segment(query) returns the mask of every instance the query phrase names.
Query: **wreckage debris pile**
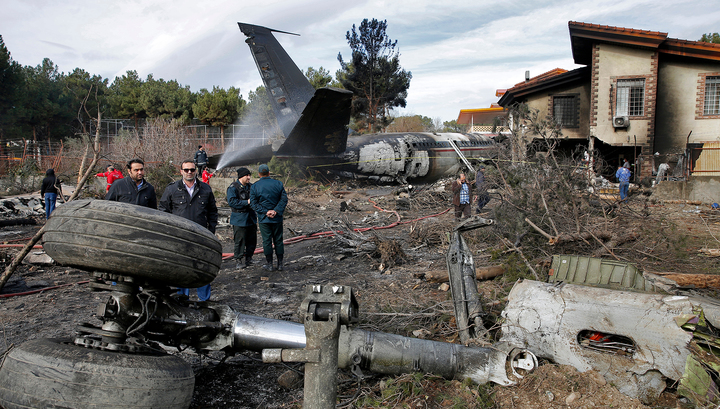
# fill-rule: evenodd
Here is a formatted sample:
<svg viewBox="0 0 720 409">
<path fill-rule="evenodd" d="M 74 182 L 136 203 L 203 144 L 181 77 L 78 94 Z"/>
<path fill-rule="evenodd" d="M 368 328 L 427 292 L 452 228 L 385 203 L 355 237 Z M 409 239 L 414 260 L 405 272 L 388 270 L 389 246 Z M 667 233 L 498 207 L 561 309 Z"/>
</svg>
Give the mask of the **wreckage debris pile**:
<svg viewBox="0 0 720 409">
<path fill-rule="evenodd" d="M 44 204 L 37 198 L 14 198 L 8 199 L 0 200 L 0 218 L 5 218 L 30 217 L 43 216 L 45 215 Z"/>
</svg>

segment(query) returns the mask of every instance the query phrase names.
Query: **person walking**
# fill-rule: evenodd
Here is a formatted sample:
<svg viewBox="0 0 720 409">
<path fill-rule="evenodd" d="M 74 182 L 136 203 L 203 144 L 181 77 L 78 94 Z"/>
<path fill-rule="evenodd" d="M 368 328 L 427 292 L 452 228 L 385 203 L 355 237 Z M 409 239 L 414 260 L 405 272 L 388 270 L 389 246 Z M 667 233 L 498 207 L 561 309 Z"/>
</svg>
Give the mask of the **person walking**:
<svg viewBox="0 0 720 409">
<path fill-rule="evenodd" d="M 166 188 L 158 205 L 159 210 L 177 215 L 190 220 L 208 229 L 211 233 L 215 234 L 218 218 L 218 211 L 214 195 L 209 185 L 197 179 L 197 168 L 193 160 L 184 160 L 181 165 L 182 179 L 171 183 Z M 198 297 L 200 301 L 208 301 L 211 296 L 211 287 L 209 283 L 208 285 L 197 288 Z M 178 292 L 189 296 L 189 288 L 180 288 Z"/>
<path fill-rule="evenodd" d="M 233 227 L 234 253 L 234 257 L 236 261 L 236 269 L 241 269 L 252 265 L 252 260 L 257 244 L 257 217 L 255 212 L 250 205 L 250 191 L 252 184 L 250 183 L 251 173 L 247 168 L 242 167 L 237 170 L 237 181 L 233 181 L 227 190 L 227 201 L 232 211 L 230 218 L 230 223 Z"/>
<path fill-rule="evenodd" d="M 620 165 L 617 170 L 615 175 L 619 183 L 619 189 L 620 201 L 625 201 L 628 196 L 629 184 L 629 180 L 631 176 L 630 170 L 622 165 Z"/>
<path fill-rule="evenodd" d="M 197 174 L 202 174 L 202 173 L 207 165 L 208 159 L 207 154 L 203 146 L 199 144 L 197 153 L 195 153 L 194 162 L 197 166 Z"/>
<path fill-rule="evenodd" d="M 460 173 L 459 178 L 453 181 L 451 188 L 453 193 L 453 204 L 455 208 L 455 220 L 456 222 L 460 221 L 461 217 L 464 218 L 470 217 L 471 211 L 470 203 L 472 202 L 472 195 L 471 193 L 472 185 L 467 181 L 464 173 Z"/>
<path fill-rule="evenodd" d="M 282 182 L 269 177 L 269 168 L 265 163 L 258 167 L 260 179 L 250 187 L 250 205 L 257 214 L 258 218 L 258 226 L 261 233 L 264 254 L 267 262 L 262 267 L 269 271 L 273 271 L 273 244 L 277 258 L 277 269 L 282 272 L 283 268 L 284 247 L 283 240 L 283 214 L 288 201 L 287 195 Z"/>
<path fill-rule="evenodd" d="M 106 191 L 107 192 L 109 191 L 111 186 L 115 180 L 118 180 L 123 178 L 122 172 L 118 170 L 117 171 L 113 165 L 108 165 L 105 172 L 96 174 L 96 177 L 105 177 L 107 182 Z"/>
<path fill-rule="evenodd" d="M 53 168 L 46 170 L 46 176 L 42 181 L 40 193 L 41 199 L 44 198 L 45 203 L 46 219 L 50 217 L 56 206 L 56 202 L 58 193 L 62 194 L 61 181 L 56 178 L 54 170 Z"/>
<path fill-rule="evenodd" d="M 480 214 L 482 209 L 490 200 L 485 181 L 485 177 L 484 173 L 485 169 L 485 166 L 481 165 L 478 170 L 476 174 L 475 186 L 476 188 L 477 203 L 476 214 Z"/>
<path fill-rule="evenodd" d="M 157 198 L 154 186 L 144 179 L 145 170 L 144 169 L 144 162 L 140 159 L 136 158 L 131 160 L 127 163 L 128 176 L 118 180 L 113 183 L 107 193 L 105 199 L 111 201 L 123 202 L 151 208 L 157 209 Z"/>
</svg>

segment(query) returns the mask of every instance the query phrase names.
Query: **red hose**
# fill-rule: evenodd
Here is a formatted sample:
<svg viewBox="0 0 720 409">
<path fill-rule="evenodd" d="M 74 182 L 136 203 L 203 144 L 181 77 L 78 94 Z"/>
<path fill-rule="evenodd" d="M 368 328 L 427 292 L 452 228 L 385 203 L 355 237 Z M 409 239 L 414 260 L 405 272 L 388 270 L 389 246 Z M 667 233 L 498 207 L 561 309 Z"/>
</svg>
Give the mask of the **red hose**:
<svg viewBox="0 0 720 409">
<path fill-rule="evenodd" d="M 395 211 L 388 211 L 378 207 L 376 203 L 370 200 L 368 201 L 372 202 L 374 207 L 384 212 L 394 213 L 398 219 L 397 221 L 385 226 L 378 226 L 353 229 L 356 232 L 363 232 L 371 230 L 388 229 L 399 225 L 421 220 L 432 217 L 436 217 L 446 213 L 451 210 L 451 207 L 439 213 L 422 217 L 415 219 L 402 222 L 401 223 L 399 214 Z M 343 233 L 343 231 L 326 231 L 322 232 L 317 232 L 310 235 L 301 235 L 290 238 L 283 241 L 284 244 L 294 244 L 305 240 L 309 240 L 334 236 L 337 233 Z M 225 260 L 232 258 L 235 253 L 223 253 L 221 257 Z M 257 248 L 253 254 L 258 254 L 263 252 L 263 248 Z"/>
</svg>

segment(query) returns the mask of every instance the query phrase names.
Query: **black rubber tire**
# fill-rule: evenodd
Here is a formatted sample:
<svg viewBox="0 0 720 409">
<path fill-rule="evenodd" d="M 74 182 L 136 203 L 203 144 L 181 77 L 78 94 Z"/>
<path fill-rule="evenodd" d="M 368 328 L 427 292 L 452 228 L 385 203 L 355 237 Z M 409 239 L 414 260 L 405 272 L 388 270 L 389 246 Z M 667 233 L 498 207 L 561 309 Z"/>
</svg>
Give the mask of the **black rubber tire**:
<svg viewBox="0 0 720 409">
<path fill-rule="evenodd" d="M 8 353 L 0 367 L 0 406 L 6 409 L 50 408 L 106 409 L 119 408 L 188 408 L 191 403 L 194 385 L 194 376 L 191 366 L 180 358 L 170 355 L 139 355 L 90 349 L 68 343 L 68 340 L 54 339 L 36 339 L 17 346 Z"/>
<path fill-rule="evenodd" d="M 203 226 L 181 217 L 149 208 L 118 202 L 99 200 L 79 200 L 58 206 L 46 223 L 43 238 L 43 246 L 47 254 L 60 264 L 97 271 L 102 271 L 131 276 L 179 287 L 199 287 L 210 283 L 216 277 L 222 261 L 222 247 L 220 241 Z"/>
</svg>

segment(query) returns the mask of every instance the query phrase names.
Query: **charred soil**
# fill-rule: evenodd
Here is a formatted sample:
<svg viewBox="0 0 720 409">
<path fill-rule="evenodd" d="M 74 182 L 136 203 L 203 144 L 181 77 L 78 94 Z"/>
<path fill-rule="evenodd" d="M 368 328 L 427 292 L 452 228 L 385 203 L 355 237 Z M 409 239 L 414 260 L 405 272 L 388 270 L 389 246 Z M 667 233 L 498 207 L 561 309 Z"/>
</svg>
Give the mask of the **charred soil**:
<svg viewBox="0 0 720 409">
<path fill-rule="evenodd" d="M 445 255 L 454 221 L 452 211 L 447 212 L 451 197 L 440 184 L 415 189 L 408 200 L 398 200 L 396 188 L 379 188 L 344 185 L 330 187 L 316 186 L 288 189 L 290 201 L 285 217 L 285 239 L 320 232 L 336 231 L 336 236 L 304 240 L 286 246 L 284 271 L 266 271 L 261 268 L 263 256 L 257 253 L 254 266 L 237 270 L 233 260 L 225 260 L 212 286 L 212 300 L 246 314 L 295 321 L 308 284 L 343 284 L 354 288 L 360 307 L 360 328 L 449 342 L 459 342 L 449 292 L 425 278 L 426 272 L 446 270 Z M 487 408 L 538 407 L 646 407 L 623 395 L 593 372 L 580 374 L 573 368 L 546 363 L 513 388 L 446 380 L 432 375 L 373 376 L 360 382 L 345 370 L 338 373 L 338 399 L 342 407 L 483 407 Z M 0 352 L 33 338 L 71 336 L 77 324 L 94 321 L 95 307 L 106 299 L 106 293 L 90 291 L 84 282 L 91 277 L 86 271 L 54 265 L 23 264 L 0 293 Z M 651 225 L 665 234 L 647 235 L 612 249 L 615 258 L 634 262 L 646 270 L 686 273 L 714 273 L 719 262 L 702 254 L 701 248 L 720 248 L 720 217 L 710 216 L 684 204 L 655 204 L 637 197 L 617 210 L 609 229 L 645 231 Z M 243 352 L 231 357 L 218 353 L 200 356 L 186 350 L 174 352 L 192 364 L 196 377 L 192 408 L 294 408 L 303 405 L 302 365 L 263 364 L 257 353 Z M 493 227 L 466 233 L 476 267 L 505 264 L 506 274 L 479 284 L 492 335 L 497 339 L 497 322 L 510 288 L 518 278 L 532 278 L 522 259 L 501 240 L 502 234 Z M 6 244 L 21 244 L 35 233 L 39 226 L 11 226 L 0 229 L 4 244 L 0 254 L 4 270 L 19 249 Z M 531 257 L 529 262 L 539 274 L 545 274 L 553 248 L 545 246 L 546 257 Z M 232 253 L 232 230 L 226 223 L 217 230 L 225 253 Z M 670 390 L 655 407 L 674 407 L 678 404 Z M 484 217 L 492 217 L 503 203 L 493 199 Z"/>
</svg>

